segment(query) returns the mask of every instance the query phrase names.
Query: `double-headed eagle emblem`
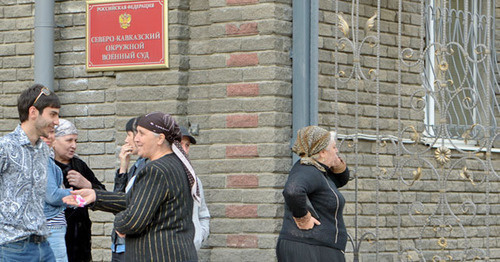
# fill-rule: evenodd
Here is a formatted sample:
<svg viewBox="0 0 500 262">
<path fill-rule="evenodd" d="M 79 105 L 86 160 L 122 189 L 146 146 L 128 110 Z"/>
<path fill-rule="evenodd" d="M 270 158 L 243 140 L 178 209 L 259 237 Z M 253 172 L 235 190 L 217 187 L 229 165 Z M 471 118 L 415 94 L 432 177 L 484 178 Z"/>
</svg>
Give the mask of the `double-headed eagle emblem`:
<svg viewBox="0 0 500 262">
<path fill-rule="evenodd" d="M 121 28 L 126 29 L 129 27 L 130 27 L 131 19 L 132 19 L 130 14 L 124 13 L 119 16 L 119 21 Z"/>
</svg>

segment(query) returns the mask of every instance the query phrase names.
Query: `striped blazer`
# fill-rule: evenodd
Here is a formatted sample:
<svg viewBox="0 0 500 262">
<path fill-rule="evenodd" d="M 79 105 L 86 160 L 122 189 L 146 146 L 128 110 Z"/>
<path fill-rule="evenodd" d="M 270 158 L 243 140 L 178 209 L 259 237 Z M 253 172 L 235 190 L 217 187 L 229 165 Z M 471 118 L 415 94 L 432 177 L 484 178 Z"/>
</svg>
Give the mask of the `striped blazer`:
<svg viewBox="0 0 500 262">
<path fill-rule="evenodd" d="M 138 262 L 143 261 L 197 261 L 197 254 L 193 243 L 194 227 L 192 220 L 193 201 L 190 192 L 188 179 L 182 163 L 175 154 L 171 153 L 149 163 L 139 172 L 133 185 L 127 194 L 120 192 L 110 192 L 96 189 L 96 200 L 93 209 L 116 213 L 114 224 L 115 228 L 118 232 L 126 234 L 126 261 Z"/>
</svg>

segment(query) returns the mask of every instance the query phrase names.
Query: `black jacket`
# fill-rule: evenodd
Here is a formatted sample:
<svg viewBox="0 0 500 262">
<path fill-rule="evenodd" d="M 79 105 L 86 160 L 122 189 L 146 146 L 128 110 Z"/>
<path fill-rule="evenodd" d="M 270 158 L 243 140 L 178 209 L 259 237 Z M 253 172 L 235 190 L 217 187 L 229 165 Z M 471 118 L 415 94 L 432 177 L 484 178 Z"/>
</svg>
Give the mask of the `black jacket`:
<svg viewBox="0 0 500 262">
<path fill-rule="evenodd" d="M 340 250 L 344 250 L 347 242 L 347 233 L 343 218 L 343 210 L 345 203 L 345 199 L 337 189 L 347 184 L 349 177 L 349 171 L 347 168 L 343 173 L 335 174 L 325 166 L 326 172 L 322 172 L 312 165 L 302 165 L 299 160 L 291 170 L 283 192 L 285 203 L 285 210 L 282 229 L 279 238 L 288 240 L 316 245 L 332 247 Z M 321 225 L 315 226 L 310 230 L 301 230 L 297 226 L 292 217 L 304 217 L 307 213 L 307 199 L 308 197 L 319 218 Z"/>
<path fill-rule="evenodd" d="M 91 250 L 91 226 L 92 224 L 89 218 L 88 207 L 78 208 L 68 208 L 65 210 L 65 214 L 67 223 L 67 231 L 65 237 L 68 259 L 69 262 L 92 261 Z M 73 157 L 68 165 L 55 160 L 56 164 L 60 167 L 63 172 L 63 182 L 65 187 L 68 188 L 73 187 L 74 190 L 80 189 L 70 185 L 67 179 L 67 174 L 69 170 L 75 170 L 82 174 L 85 178 L 91 182 L 93 189 L 101 189 L 105 190 L 105 186 L 97 179 L 91 169 L 86 165 L 84 161 L 77 157 Z"/>
<path fill-rule="evenodd" d="M 119 173 L 119 168 L 116 170 L 114 188 L 113 192 L 121 192 L 125 193 L 127 185 L 131 178 L 135 175 L 137 175 L 140 170 L 145 166 L 146 162 L 146 158 L 139 158 L 130 168 L 128 172 L 123 173 Z M 116 253 L 116 245 L 125 245 L 125 239 L 118 236 L 114 228 L 111 234 L 112 243 L 115 245 L 115 250 L 111 250 Z"/>
<path fill-rule="evenodd" d="M 176 155 L 171 153 L 149 163 L 141 169 L 132 187 L 128 193 L 102 191 L 96 189 L 96 200 L 94 204 L 94 209 L 115 213 L 114 227 L 120 232 L 126 234 L 126 261 L 138 262 L 145 261 L 197 261 L 197 253 L 193 242 L 194 234 L 194 226 L 192 221 L 193 203 L 188 179 L 182 163 Z"/>
</svg>

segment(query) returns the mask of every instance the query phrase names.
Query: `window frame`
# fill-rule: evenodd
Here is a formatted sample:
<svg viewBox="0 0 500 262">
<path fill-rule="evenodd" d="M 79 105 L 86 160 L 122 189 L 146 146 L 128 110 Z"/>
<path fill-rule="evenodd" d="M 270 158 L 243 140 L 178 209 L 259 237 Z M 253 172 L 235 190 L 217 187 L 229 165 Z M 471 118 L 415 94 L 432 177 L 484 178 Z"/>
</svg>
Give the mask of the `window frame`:
<svg viewBox="0 0 500 262">
<path fill-rule="evenodd" d="M 499 70 L 496 65 L 494 27 L 495 26 L 494 3 L 492 3 L 493 14 L 486 14 L 486 11 L 479 11 L 478 0 L 471 0 L 474 10 L 460 10 L 456 8 L 460 3 L 456 0 L 453 4 L 451 3 L 445 8 L 450 8 L 454 4 L 457 15 L 460 11 L 474 18 L 467 26 L 475 32 L 468 33 L 477 36 L 481 33 L 479 26 L 480 17 L 485 15 L 488 20 L 491 16 L 493 20 L 491 24 L 493 28 L 482 27 L 482 34 L 487 33 L 487 29 L 492 31 L 491 38 L 491 61 L 491 65 L 480 66 L 478 63 L 464 62 L 472 65 L 467 74 L 473 75 L 471 84 L 478 93 L 479 98 L 477 103 L 482 102 L 486 88 L 490 88 L 490 100 L 481 108 L 477 105 L 473 108 L 473 112 L 464 116 L 465 125 L 460 125 L 460 120 L 458 116 L 456 118 L 458 124 L 448 123 L 448 130 L 455 128 L 456 133 L 448 138 L 453 145 L 460 147 L 468 148 L 472 145 L 477 145 L 478 141 L 473 139 L 467 139 L 463 138 L 466 128 L 472 127 L 472 132 L 475 132 L 474 127 L 477 123 L 485 126 L 487 131 L 499 129 L 495 117 L 495 112 L 500 109 L 495 101 L 495 91 L 500 88 L 496 82 L 495 77 Z M 438 59 L 436 55 L 436 47 L 431 43 L 435 43 L 439 29 L 436 28 L 439 22 L 436 16 L 436 1 L 430 1 L 429 5 L 426 5 L 425 18 L 425 44 L 429 47 L 424 57 L 424 63 L 422 81 L 422 85 L 426 91 L 425 98 L 424 121 L 424 130 L 423 134 L 427 141 L 436 138 L 436 133 L 435 128 L 439 126 L 436 114 L 436 102 L 434 97 L 429 94 L 435 91 L 435 82 L 437 77 L 438 67 Z M 489 83 L 485 83 L 478 84 L 478 78 L 487 71 L 481 72 L 479 67 L 491 70 L 491 88 Z M 465 107 L 459 102 L 454 103 L 450 99 L 451 105 L 446 114 L 451 114 L 450 110 L 460 106 L 461 112 L 466 112 Z M 482 39 L 477 37 L 468 45 L 468 53 L 480 44 L 476 39 Z M 479 113 L 490 119 L 488 120 L 479 120 Z M 450 39 L 462 45 L 466 41 L 456 41 L 458 39 Z M 457 19 L 456 21 L 463 25 L 463 19 Z M 471 56 L 477 56 L 473 51 Z M 488 60 L 481 62 L 486 64 Z M 484 125 L 489 122 L 489 126 Z M 451 71 L 446 74 L 452 74 Z M 444 26 L 448 26 L 447 22 Z"/>
</svg>

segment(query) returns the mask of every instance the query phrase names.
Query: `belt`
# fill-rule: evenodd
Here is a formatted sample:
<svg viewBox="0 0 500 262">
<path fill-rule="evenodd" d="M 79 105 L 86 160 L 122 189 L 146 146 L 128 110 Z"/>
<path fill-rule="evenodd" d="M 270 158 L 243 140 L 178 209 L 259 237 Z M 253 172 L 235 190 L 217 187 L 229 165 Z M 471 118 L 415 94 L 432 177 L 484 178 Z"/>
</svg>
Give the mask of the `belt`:
<svg viewBox="0 0 500 262">
<path fill-rule="evenodd" d="M 41 243 L 46 241 L 48 239 L 44 236 L 36 235 L 30 235 L 27 239 L 28 242 L 37 243 Z"/>
</svg>

